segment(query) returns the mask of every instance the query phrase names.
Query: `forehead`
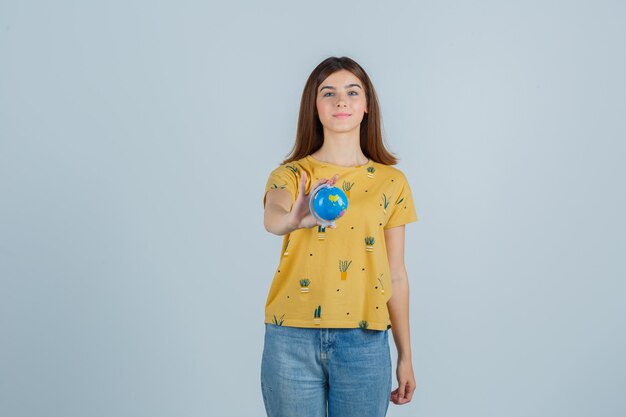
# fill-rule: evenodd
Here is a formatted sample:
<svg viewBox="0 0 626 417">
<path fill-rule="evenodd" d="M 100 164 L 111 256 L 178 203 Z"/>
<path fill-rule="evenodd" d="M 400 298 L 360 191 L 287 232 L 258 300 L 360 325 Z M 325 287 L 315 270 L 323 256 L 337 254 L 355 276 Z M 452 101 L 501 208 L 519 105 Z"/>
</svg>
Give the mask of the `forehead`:
<svg viewBox="0 0 626 417">
<path fill-rule="evenodd" d="M 318 88 L 318 90 L 324 86 L 332 86 L 336 88 L 342 88 L 346 85 L 351 84 L 357 84 L 363 87 L 363 83 L 354 74 L 347 70 L 343 69 L 336 72 L 330 75 L 325 79 L 322 82 Z"/>
</svg>

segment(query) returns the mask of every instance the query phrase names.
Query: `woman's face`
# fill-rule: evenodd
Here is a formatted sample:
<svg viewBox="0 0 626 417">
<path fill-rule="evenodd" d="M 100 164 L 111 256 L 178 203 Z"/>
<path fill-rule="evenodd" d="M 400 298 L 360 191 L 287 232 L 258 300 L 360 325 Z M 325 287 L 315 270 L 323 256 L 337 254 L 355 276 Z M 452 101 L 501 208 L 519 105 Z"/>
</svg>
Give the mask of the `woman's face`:
<svg viewBox="0 0 626 417">
<path fill-rule="evenodd" d="M 317 90 L 316 106 L 320 120 L 325 129 L 338 133 L 345 132 L 349 132 L 359 128 L 365 113 L 367 113 L 367 101 L 363 83 L 352 73 L 347 70 L 339 70 L 326 78 L 320 85 Z"/>
</svg>

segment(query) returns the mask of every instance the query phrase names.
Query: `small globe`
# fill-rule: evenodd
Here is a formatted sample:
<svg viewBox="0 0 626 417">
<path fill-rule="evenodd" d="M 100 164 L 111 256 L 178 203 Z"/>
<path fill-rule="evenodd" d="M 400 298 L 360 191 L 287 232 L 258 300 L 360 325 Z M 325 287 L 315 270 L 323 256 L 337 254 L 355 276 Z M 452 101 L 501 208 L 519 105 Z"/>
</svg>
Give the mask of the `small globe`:
<svg viewBox="0 0 626 417">
<path fill-rule="evenodd" d="M 322 223 L 327 225 L 344 215 L 348 207 L 348 199 L 344 191 L 336 187 L 323 184 L 312 191 L 310 198 L 310 209 L 312 214 Z"/>
</svg>

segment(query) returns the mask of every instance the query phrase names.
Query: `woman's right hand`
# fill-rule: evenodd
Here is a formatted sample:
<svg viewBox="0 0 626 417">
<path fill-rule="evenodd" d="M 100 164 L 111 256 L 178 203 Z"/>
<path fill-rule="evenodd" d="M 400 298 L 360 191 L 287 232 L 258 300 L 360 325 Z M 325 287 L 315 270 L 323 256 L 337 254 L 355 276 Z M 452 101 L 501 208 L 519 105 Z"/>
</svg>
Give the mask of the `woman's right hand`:
<svg viewBox="0 0 626 417">
<path fill-rule="evenodd" d="M 305 193 L 306 183 L 306 172 L 302 170 L 298 193 L 297 197 L 288 216 L 288 223 L 296 229 L 313 227 L 319 225 L 318 220 L 310 213 L 309 202 L 310 198 L 309 193 Z M 330 179 L 321 178 L 315 185 L 311 186 L 310 190 L 312 190 L 320 184 L 327 183 L 332 186 L 336 183 L 338 176 L 337 174 Z M 337 227 L 331 224 L 330 228 L 335 228 Z"/>
</svg>

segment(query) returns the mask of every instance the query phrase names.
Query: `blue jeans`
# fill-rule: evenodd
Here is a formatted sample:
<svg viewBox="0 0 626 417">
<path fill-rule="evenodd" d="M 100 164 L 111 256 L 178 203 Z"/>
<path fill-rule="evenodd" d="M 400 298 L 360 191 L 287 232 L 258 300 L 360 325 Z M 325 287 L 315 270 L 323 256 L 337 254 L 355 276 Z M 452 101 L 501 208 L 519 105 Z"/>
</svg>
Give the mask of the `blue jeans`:
<svg viewBox="0 0 626 417">
<path fill-rule="evenodd" d="M 371 330 L 359 328 L 305 328 L 282 326 L 265 323 L 265 335 L 261 369 L 261 386 L 267 417 L 385 417 L 389 405 L 391 389 L 391 360 L 388 339 L 388 330 Z"/>
</svg>

